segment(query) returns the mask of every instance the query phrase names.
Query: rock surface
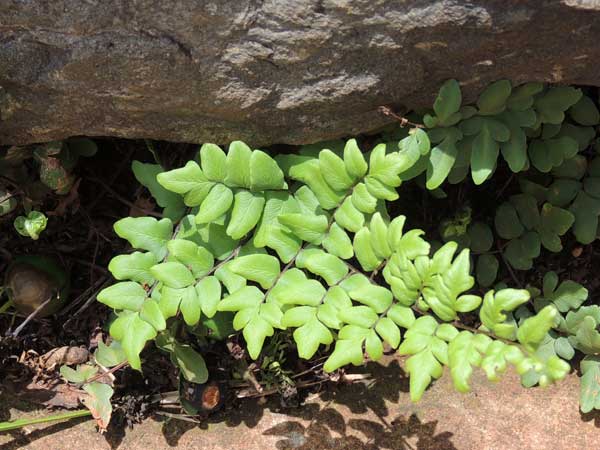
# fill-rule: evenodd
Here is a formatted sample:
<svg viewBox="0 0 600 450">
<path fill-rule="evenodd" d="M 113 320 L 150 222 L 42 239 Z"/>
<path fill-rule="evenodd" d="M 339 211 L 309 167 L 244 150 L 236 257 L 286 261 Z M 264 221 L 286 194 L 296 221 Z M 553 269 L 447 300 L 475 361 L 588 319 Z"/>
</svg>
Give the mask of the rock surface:
<svg viewBox="0 0 600 450">
<path fill-rule="evenodd" d="M 92 421 L 75 421 L 32 427 L 0 436 L 0 450 L 24 449 L 33 450 L 79 450 L 84 442 L 86 450 L 126 449 L 131 450 L 192 449 L 215 450 L 487 450 L 554 450 L 597 449 L 600 438 L 600 415 L 596 412 L 581 417 L 578 408 L 578 380 L 575 374 L 549 388 L 523 389 L 515 373 L 508 373 L 500 383 L 488 383 L 480 370 L 474 373 L 471 393 L 461 394 L 454 390 L 448 373 L 427 390 L 420 403 L 412 404 L 409 399 L 407 378 L 398 359 L 389 356 L 383 366 L 371 363 L 363 370 L 372 375 L 371 379 L 309 396 L 304 405 L 294 409 L 280 410 L 274 398 L 265 407 L 252 400 L 219 413 L 200 425 L 178 420 L 164 421 L 158 415 L 126 431 L 115 427 L 103 436 L 97 433 Z M 0 400 L 0 412 L 7 418 L 7 408 L 11 408 L 13 418 L 23 415 L 5 395 Z"/>
<path fill-rule="evenodd" d="M 598 36 L 600 32 L 600 0 L 308 0 L 281 1 L 119 0 L 3 0 L 0 4 L 0 144 L 20 144 L 52 140 L 75 135 L 116 136 L 190 142 L 226 142 L 239 138 L 255 145 L 278 143 L 304 143 L 357 134 L 378 128 L 390 120 L 376 111 L 383 103 L 401 110 L 430 105 L 441 83 L 447 78 L 459 78 L 467 97 L 473 98 L 486 83 L 505 77 L 517 83 L 536 80 L 549 82 L 600 85 Z"/>
</svg>

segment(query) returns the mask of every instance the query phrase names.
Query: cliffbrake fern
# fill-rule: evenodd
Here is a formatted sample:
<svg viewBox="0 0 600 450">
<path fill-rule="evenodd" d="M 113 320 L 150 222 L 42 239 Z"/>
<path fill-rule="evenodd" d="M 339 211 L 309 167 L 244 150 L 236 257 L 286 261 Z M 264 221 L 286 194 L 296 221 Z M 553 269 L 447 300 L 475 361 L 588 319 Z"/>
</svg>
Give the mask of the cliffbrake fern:
<svg viewBox="0 0 600 450">
<path fill-rule="evenodd" d="M 180 315 L 188 327 L 206 326 L 205 322 L 225 313 L 234 313 L 231 324 L 244 335 L 250 356 L 257 359 L 265 340 L 278 329 L 293 329 L 300 357 L 311 358 L 321 345 L 336 344 L 324 367 L 329 372 L 348 364 L 362 364 L 365 354 L 376 361 L 383 355 L 384 342 L 409 357 L 406 365 L 411 378 L 411 398 L 418 400 L 431 380 L 441 376 L 443 365 L 449 366 L 457 388 L 466 391 L 473 366 L 481 366 L 493 380 L 511 363 L 521 374 L 532 370 L 545 376 L 539 380 L 542 385 L 565 376 L 570 366 L 556 355 L 541 359 L 535 354 L 560 315 L 556 307 L 550 304 L 518 325 L 506 315 L 531 299 L 528 290 L 504 289 L 481 296 L 466 293 L 473 287 L 468 249 L 456 255 L 457 243 L 449 242 L 432 255 L 421 230 L 404 230 L 405 216 L 389 218 L 385 202 L 397 199 L 398 174 L 413 163 L 429 146 L 424 131 L 416 130 L 402 144 L 401 152 L 380 144 L 370 152 L 368 163 L 354 140 L 348 142 L 341 153 L 325 149 L 315 154 L 283 155 L 274 160 L 265 153 L 234 141 L 226 155 L 219 147 L 209 144 L 202 146 L 198 162 L 192 160 L 180 169 L 159 173 L 151 189 L 178 193 L 191 212 L 174 222 L 175 217 L 158 220 L 150 217 L 124 218 L 115 224 L 116 233 L 140 251 L 114 257 L 109 267 L 119 282 L 98 294 L 98 299 L 118 312 L 109 332 L 121 344 L 132 368 L 141 369 L 140 353 L 147 341 L 152 340 L 169 353 L 188 381 L 202 383 L 208 378 L 202 356 L 188 343 L 179 342 L 169 322 Z M 462 330 L 458 314 L 478 309 L 483 330 Z M 347 262 L 356 259 L 360 269 Z"/>
<path fill-rule="evenodd" d="M 590 145 L 599 116 L 594 104 L 577 89 L 527 84 L 514 89 L 504 80 L 487 87 L 474 106 L 462 106 L 459 84 L 452 80 L 444 84 L 431 112 L 420 118 L 426 127 L 395 133 L 400 140 L 380 144 L 364 155 L 354 140 L 324 148 L 306 146 L 299 154 L 272 156 L 234 141 L 226 153 L 214 144 L 203 144 L 198 159 L 167 172 L 159 166 L 134 162 L 134 173 L 164 208 L 164 218 L 125 218 L 115 223 L 115 231 L 138 251 L 113 258 L 108 268 L 119 282 L 98 294 L 98 300 L 115 309 L 117 315 L 109 330 L 134 369 L 141 369 L 140 353 L 150 339 L 167 352 L 189 382 L 202 383 L 208 379 L 207 369 L 197 346 L 181 338 L 181 318 L 190 334 L 222 337 L 235 330 L 242 331 L 250 357 L 258 359 L 266 339 L 279 330 L 292 329 L 300 358 L 312 358 L 320 348 L 334 347 L 323 367 L 328 373 L 348 364 L 362 364 L 365 357 L 380 359 L 386 345 L 408 357 L 411 399 L 418 400 L 432 380 L 439 378 L 447 365 L 457 390 L 467 391 L 473 367 L 481 367 L 493 381 L 512 363 L 527 385 L 546 385 L 566 376 L 575 348 L 588 354 L 583 369 L 582 410 L 600 406 L 599 386 L 596 381 L 600 368 L 599 308 L 583 305 L 588 292 L 578 284 L 547 274 L 542 291 L 499 286 L 481 296 L 472 293 L 475 281 L 471 274 L 469 245 L 478 253 L 477 278 L 481 286 L 492 286 L 500 263 L 490 251 L 494 238 L 491 227 L 482 222 L 471 223 L 469 210 L 446 236 L 448 242 L 434 252 L 419 229 L 405 230 L 405 216 L 389 217 L 388 203 L 396 200 L 401 182 L 422 175 L 427 189 L 438 190 L 446 179 L 453 184 L 464 180 L 470 170 L 475 184 L 481 184 L 493 174 L 500 152 L 513 172 L 524 171 L 531 166 L 554 181 L 521 179 L 522 192 L 500 206 L 494 225 L 499 236 L 508 241 L 503 253 L 515 268 L 528 269 L 542 246 L 556 252 L 561 249 L 560 238 L 574 223 L 575 235 L 585 243 L 594 239 L 597 223 L 596 162 L 592 163 L 583 182 L 587 161 L 577 153 Z M 479 326 L 474 328 L 461 324 L 461 313 L 478 313 Z M 565 123 L 566 114 L 579 124 Z M 593 200 L 593 215 L 585 213 Z"/>
</svg>

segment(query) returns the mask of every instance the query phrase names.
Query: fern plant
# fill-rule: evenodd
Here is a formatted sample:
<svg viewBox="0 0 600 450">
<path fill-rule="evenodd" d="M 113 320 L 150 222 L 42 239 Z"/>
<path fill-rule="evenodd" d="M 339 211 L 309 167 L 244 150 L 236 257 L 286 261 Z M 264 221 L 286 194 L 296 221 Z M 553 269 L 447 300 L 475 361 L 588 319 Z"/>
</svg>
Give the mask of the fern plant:
<svg viewBox="0 0 600 450">
<path fill-rule="evenodd" d="M 523 375 L 532 370 L 540 375 L 540 385 L 564 378 L 570 365 L 558 355 L 539 356 L 538 352 L 550 330 L 556 326 L 561 314 L 551 303 L 517 323 L 511 313 L 532 299 L 529 290 L 507 288 L 489 291 L 482 297 L 470 292 L 475 280 L 470 274 L 469 249 L 457 252 L 457 244 L 451 241 L 432 254 L 421 229 L 405 229 L 405 216 L 389 217 L 388 203 L 397 199 L 401 176 L 431 150 L 427 132 L 417 128 L 397 145 L 378 144 L 366 157 L 353 139 L 341 149 L 308 150 L 296 155 L 280 155 L 275 159 L 238 141 L 231 144 L 227 153 L 211 143 L 202 146 L 198 159 L 166 173 L 149 166 L 157 175 L 151 189 L 155 195 L 177 194 L 188 210 L 159 220 L 151 217 L 125 218 L 115 223 L 115 231 L 137 251 L 115 257 L 108 267 L 118 282 L 99 293 L 98 300 L 114 309 L 117 315 L 110 327 L 110 335 L 120 344 L 131 367 L 141 370 L 140 353 L 149 340 L 168 353 L 187 381 L 204 384 L 208 376 L 204 360 L 193 342 L 182 341 L 181 326 L 197 334 L 216 324 L 229 321 L 235 330 L 242 332 L 250 357 L 258 358 L 266 340 L 278 330 L 292 330 L 300 358 L 312 358 L 319 349 L 333 348 L 323 368 L 328 373 L 348 364 L 361 365 L 366 356 L 375 361 L 382 356 L 385 344 L 406 356 L 412 400 L 418 400 L 432 380 L 439 378 L 447 365 L 458 390 L 467 391 L 473 367 L 481 367 L 490 379 L 497 379 L 510 363 Z M 461 313 L 478 312 L 480 327 L 472 328 L 461 324 Z"/>
</svg>

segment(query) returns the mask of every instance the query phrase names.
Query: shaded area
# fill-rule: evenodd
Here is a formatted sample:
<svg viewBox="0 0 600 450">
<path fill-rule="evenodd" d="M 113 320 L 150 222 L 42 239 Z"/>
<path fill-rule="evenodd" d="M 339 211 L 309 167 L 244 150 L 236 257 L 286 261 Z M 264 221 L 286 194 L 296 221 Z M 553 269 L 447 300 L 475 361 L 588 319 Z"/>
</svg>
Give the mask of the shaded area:
<svg viewBox="0 0 600 450">
<path fill-rule="evenodd" d="M 162 448 L 177 447 L 227 449 L 268 448 L 293 449 L 379 448 L 390 449 L 418 448 L 427 449 L 498 447 L 543 448 L 588 448 L 597 436 L 598 415 L 580 416 L 577 407 L 578 385 L 575 377 L 548 390 L 536 389 L 524 391 L 513 374 L 503 384 L 491 385 L 478 376 L 473 380 L 474 394 L 462 395 L 454 391 L 447 376 L 430 389 L 421 403 L 413 406 L 408 399 L 408 382 L 399 357 L 387 357 L 384 366 L 372 363 L 349 372 L 365 376 L 352 384 L 328 384 L 322 391 L 310 393 L 300 408 L 280 408 L 278 399 L 238 401 L 231 400 L 225 410 L 196 424 L 158 416 L 128 431 L 126 422 L 131 418 L 116 414 L 107 435 L 96 435 L 92 421 L 69 422 L 22 430 L 0 441 L 2 448 L 77 448 L 84 441 L 93 448 Z M 28 382 L 32 376 L 38 376 L 37 367 L 21 363 L 19 355 L 44 352 L 66 342 L 81 344 L 92 350 L 106 332 L 102 327 L 108 315 L 107 308 L 92 301 L 99 282 L 108 278 L 105 267 L 111 256 L 121 250 L 125 244 L 113 238 L 112 222 L 120 217 L 154 208 L 128 171 L 129 158 L 151 159 L 142 142 L 101 141 L 108 149 L 78 167 L 82 179 L 79 204 L 63 215 L 53 218 L 51 228 L 35 243 L 5 233 L 1 246 L 12 253 L 42 251 L 57 255 L 70 267 L 85 270 L 73 270 L 73 308 L 62 312 L 58 320 L 50 319 L 30 324 L 19 340 L 0 350 L 4 372 L 2 381 L 10 393 L 20 391 L 17 381 Z M 119 373 L 119 396 L 125 393 L 134 398 L 132 409 L 141 403 L 150 390 L 170 390 L 174 372 L 168 361 L 149 345 L 144 354 L 144 377 L 132 370 Z M 578 281 L 591 283 L 592 296 L 599 283 L 593 269 L 600 254 L 589 245 L 579 258 L 572 258 L 568 252 L 540 260 L 539 268 L 546 266 L 575 274 Z M 414 189 L 418 196 L 404 197 L 428 215 L 422 219 L 434 236 L 438 217 L 455 208 L 470 191 L 462 186 L 449 191 L 451 199 L 444 202 L 430 200 L 427 209 L 413 198 L 427 198 L 428 193 Z M 166 144 L 159 149 L 158 159 L 167 166 L 176 166 L 197 150 L 194 146 L 172 147 Z M 37 408 L 30 404 L 9 402 L 2 400 L 0 410 L 3 419 L 20 415 L 16 411 L 34 412 Z M 58 396 L 54 391 L 32 387 L 27 390 L 41 401 L 50 401 Z M 126 145 L 128 156 L 114 170 L 114 160 L 122 149 L 119 145 Z M 0 319 L 7 327 L 12 318 L 5 314 Z M 476 198 L 489 203 L 484 191 Z M 59 199 L 51 197 L 45 202 L 46 207 Z M 55 373 L 47 381 L 57 381 L 59 375 Z M 497 187 L 491 183 L 485 188 L 492 191 Z M 3 225 L 10 229 L 11 223 L 7 219 Z M 571 237 L 568 247 L 575 245 Z"/>
<path fill-rule="evenodd" d="M 25 434 L 0 436 L 0 450 L 15 449 L 27 442 L 27 449 L 38 450 L 80 448 L 81 442 L 86 442 L 86 449 L 140 449 L 199 448 L 213 450 L 291 449 L 312 450 L 395 450 L 414 449 L 429 450 L 498 448 L 555 449 L 594 448 L 600 436 L 600 417 L 597 413 L 581 416 L 578 407 L 578 381 L 574 373 L 564 381 L 547 389 L 523 389 L 515 373 L 508 373 L 500 383 L 489 383 L 479 371 L 475 373 L 472 384 L 473 392 L 464 395 L 455 391 L 448 373 L 429 389 L 420 403 L 414 404 L 409 401 L 407 379 L 402 368 L 402 359 L 388 356 L 382 365 L 373 363 L 352 372 L 370 375 L 351 384 L 338 384 L 308 395 L 304 404 L 297 408 L 281 409 L 276 398 L 270 398 L 264 403 L 257 399 L 232 402 L 222 411 L 197 424 L 156 415 L 130 430 L 121 427 L 112 429 L 104 436 L 97 434 L 92 421 L 72 422 L 23 430 Z M 23 405 L 11 404 L 11 408 L 20 409 Z M 21 415 L 11 410 L 13 418 Z"/>
</svg>

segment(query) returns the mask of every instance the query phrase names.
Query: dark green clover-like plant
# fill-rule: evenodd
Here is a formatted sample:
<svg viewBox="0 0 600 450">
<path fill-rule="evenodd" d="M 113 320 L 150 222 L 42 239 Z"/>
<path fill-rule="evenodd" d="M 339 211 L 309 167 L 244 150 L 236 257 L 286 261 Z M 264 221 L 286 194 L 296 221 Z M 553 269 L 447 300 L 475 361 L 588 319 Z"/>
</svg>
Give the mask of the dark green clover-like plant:
<svg viewBox="0 0 600 450">
<path fill-rule="evenodd" d="M 473 182 L 478 185 L 489 179 L 496 169 L 500 154 L 512 172 L 519 173 L 532 167 L 540 172 L 547 173 L 557 168 L 586 148 L 595 135 L 594 127 L 600 123 L 600 114 L 594 102 L 579 89 L 564 86 L 548 87 L 540 83 L 528 83 L 514 88 L 508 80 L 501 80 L 491 84 L 482 92 L 474 105 L 462 105 L 462 96 L 459 84 L 456 80 L 448 80 L 441 88 L 433 106 L 433 111 L 423 116 L 424 131 L 433 145 L 430 151 L 423 152 L 419 161 L 401 176 L 404 180 L 423 174 L 426 180 L 426 187 L 431 190 L 438 188 L 446 180 L 453 184 L 462 182 L 470 171 Z"/>
</svg>

